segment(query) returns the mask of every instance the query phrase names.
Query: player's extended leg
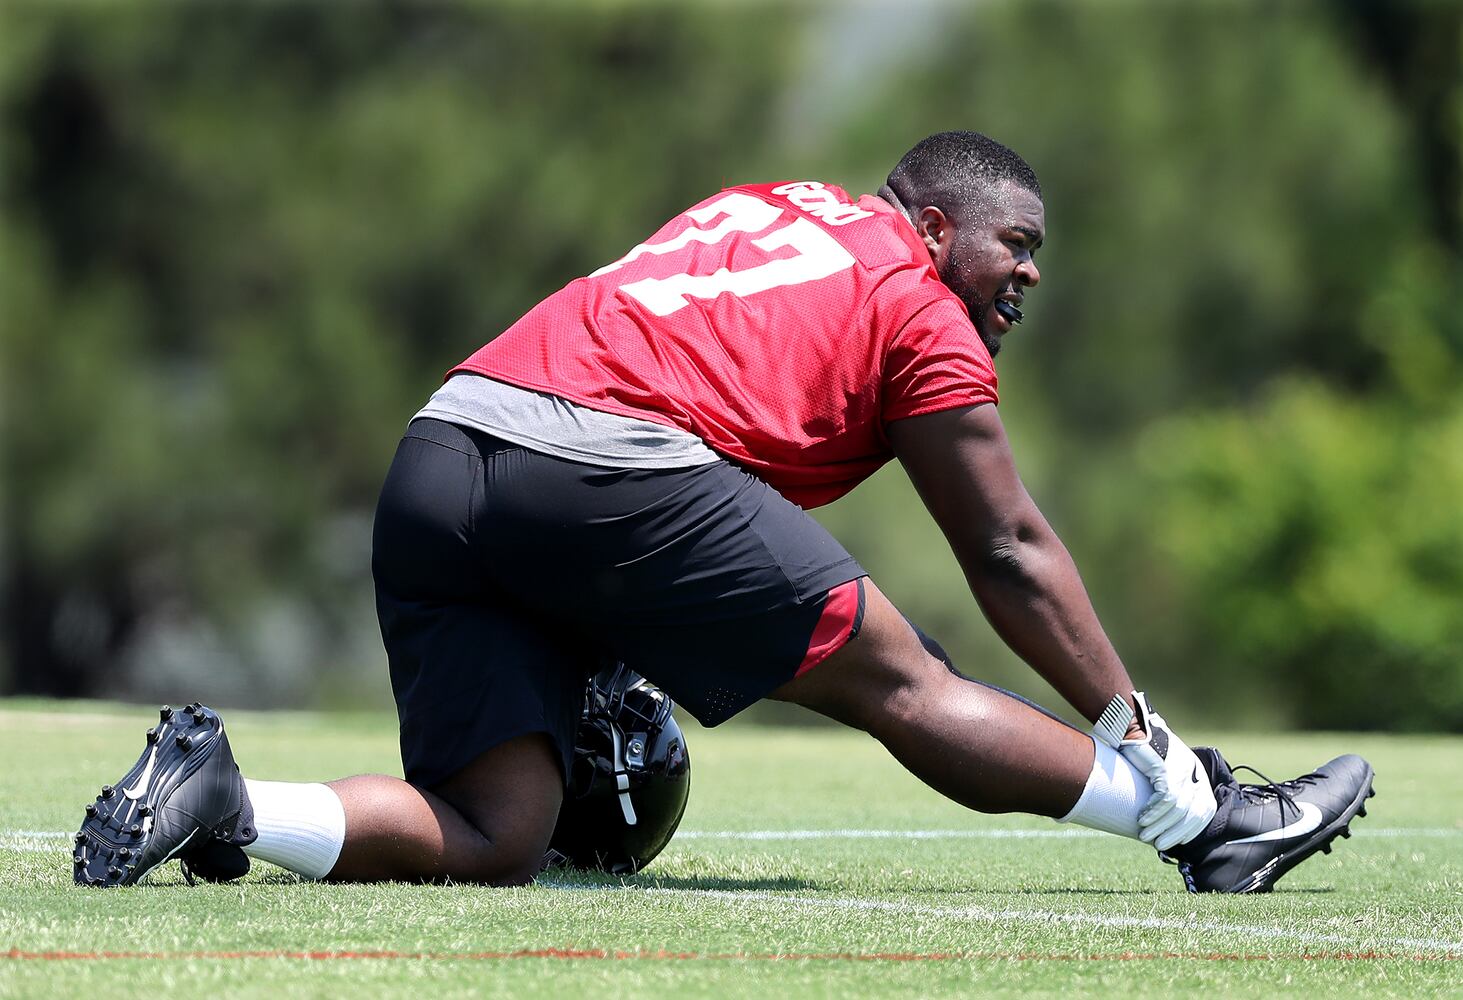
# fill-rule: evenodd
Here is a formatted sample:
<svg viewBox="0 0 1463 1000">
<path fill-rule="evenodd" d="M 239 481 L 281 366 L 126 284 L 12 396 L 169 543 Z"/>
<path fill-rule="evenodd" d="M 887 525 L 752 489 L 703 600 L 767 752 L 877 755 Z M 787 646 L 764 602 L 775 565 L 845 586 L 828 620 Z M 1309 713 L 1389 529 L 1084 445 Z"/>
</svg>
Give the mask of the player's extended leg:
<svg viewBox="0 0 1463 1000">
<path fill-rule="evenodd" d="M 328 783 L 345 808 L 345 836 L 338 860 L 325 878 L 332 881 L 450 880 L 498 885 L 526 884 L 537 874 L 554 828 L 564 791 L 557 752 L 546 735 L 537 733 L 515 738 L 489 750 L 429 792 L 386 774 L 361 775 Z"/>
<path fill-rule="evenodd" d="M 986 812 L 1026 811 L 1130 837 L 1138 837 L 1137 817 L 1153 791 L 1144 776 L 1117 752 L 1018 698 L 960 676 L 926 644 L 880 592 L 866 580 L 862 630 L 833 655 L 775 690 L 771 697 L 797 703 L 874 735 L 911 771 L 941 793 L 969 807 Z M 1217 750 L 1201 747 L 1195 751 L 1206 770 L 1220 807 L 1213 822 L 1194 838 L 1169 850 L 1166 857 L 1178 863 L 1189 891 L 1264 892 L 1293 867 L 1348 833 L 1350 824 L 1373 793 L 1371 765 L 1356 755 L 1343 755 L 1292 781 L 1254 786 L 1239 784 Z"/>
<path fill-rule="evenodd" d="M 859 634 L 825 661 L 782 686 L 771 697 L 796 703 L 876 736 L 914 775 L 955 801 L 983 812 L 1021 811 L 1053 817 L 1066 817 L 1081 796 L 1092 771 L 1095 745 L 1089 736 L 998 690 L 957 676 L 927 650 L 903 615 L 866 578 L 864 619 Z"/>
</svg>

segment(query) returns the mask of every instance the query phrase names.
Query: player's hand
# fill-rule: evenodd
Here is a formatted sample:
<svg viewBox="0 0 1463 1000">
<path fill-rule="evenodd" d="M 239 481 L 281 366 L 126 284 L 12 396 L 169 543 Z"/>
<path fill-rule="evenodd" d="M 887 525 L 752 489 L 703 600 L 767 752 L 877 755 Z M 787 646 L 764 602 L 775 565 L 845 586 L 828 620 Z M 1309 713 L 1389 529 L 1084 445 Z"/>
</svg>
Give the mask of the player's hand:
<svg viewBox="0 0 1463 1000">
<path fill-rule="evenodd" d="M 1119 752 L 1149 779 L 1154 791 L 1138 818 L 1140 840 L 1164 851 L 1187 841 L 1203 830 L 1214 816 L 1216 803 L 1206 770 L 1188 746 L 1171 731 L 1164 719 L 1150 708 L 1142 692 L 1133 692 L 1144 737 L 1122 739 L 1100 721 L 1093 734 Z"/>
</svg>

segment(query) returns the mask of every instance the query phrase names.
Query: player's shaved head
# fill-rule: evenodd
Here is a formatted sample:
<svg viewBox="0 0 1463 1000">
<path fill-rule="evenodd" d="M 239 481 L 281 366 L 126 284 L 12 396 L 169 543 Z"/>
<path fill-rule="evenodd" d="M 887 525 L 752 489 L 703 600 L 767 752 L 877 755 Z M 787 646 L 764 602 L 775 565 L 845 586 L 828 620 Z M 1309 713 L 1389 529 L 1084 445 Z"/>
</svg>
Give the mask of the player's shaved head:
<svg viewBox="0 0 1463 1000">
<path fill-rule="evenodd" d="M 915 211 L 924 206 L 933 206 L 955 219 L 967 217 L 968 210 L 984 204 L 1008 181 L 1041 198 L 1040 185 L 1032 168 L 1014 151 L 985 135 L 971 131 L 947 131 L 928 136 L 907 152 L 887 178 L 887 184 L 907 209 Z"/>
<path fill-rule="evenodd" d="M 1021 305 L 1025 289 L 1036 285 L 1041 278 L 1033 257 L 1045 239 L 1045 214 L 1038 181 L 1032 168 L 1011 149 L 985 135 L 969 131 L 947 131 L 927 137 L 906 153 L 877 193 L 905 216 L 925 245 L 940 281 L 965 305 L 971 320 L 992 358 L 999 351 L 1002 335 L 1022 319 Z"/>
</svg>

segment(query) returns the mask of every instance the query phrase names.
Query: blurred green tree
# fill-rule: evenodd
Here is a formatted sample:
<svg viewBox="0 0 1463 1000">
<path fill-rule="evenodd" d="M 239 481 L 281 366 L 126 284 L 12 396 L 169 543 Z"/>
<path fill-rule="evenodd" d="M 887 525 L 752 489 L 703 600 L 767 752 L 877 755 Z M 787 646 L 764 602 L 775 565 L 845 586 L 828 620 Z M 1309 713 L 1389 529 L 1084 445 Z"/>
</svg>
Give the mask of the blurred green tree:
<svg viewBox="0 0 1463 1000">
<path fill-rule="evenodd" d="M 223 698 L 274 701 L 339 685 L 339 672 L 379 658 L 367 609 L 369 509 L 401 429 L 444 372 L 557 285 L 622 253 L 630 231 L 681 210 L 758 148 L 788 51 L 754 13 L 700 9 L 276 4 L 21 8 L 0 50 L 4 228 L 0 499 L 0 643 L 10 691 L 58 695 L 162 688 L 156 663 L 125 677 L 143 634 L 204 624 L 202 647 L 226 661 L 192 668 Z M 279 672 L 268 628 L 294 629 L 310 640 L 302 657 L 321 674 Z"/>
<path fill-rule="evenodd" d="M 716 185 L 805 174 L 870 191 L 909 144 L 941 128 L 976 127 L 1018 148 L 1042 175 L 1050 232 L 1027 320 L 1001 357 L 1004 415 L 1030 488 L 1073 550 L 1117 645 L 1150 691 L 1256 724 L 1459 727 L 1463 680 L 1459 414 L 1463 399 L 1463 275 L 1460 271 L 1463 7 L 1449 1 L 1088 5 L 1040 1 L 899 8 L 926 32 L 910 41 L 867 5 L 191 5 L 10 7 L 0 41 L 0 664 L 7 691 L 150 695 L 208 675 L 210 698 L 267 703 L 382 684 L 367 581 L 370 505 L 402 426 L 443 372 L 556 286 L 605 262 Z M 913 618 L 942 639 L 965 670 L 1053 700 L 981 624 L 956 566 L 897 469 L 820 514 Z M 904 37 L 906 55 L 844 78 L 850 96 L 807 80 Z"/>
</svg>

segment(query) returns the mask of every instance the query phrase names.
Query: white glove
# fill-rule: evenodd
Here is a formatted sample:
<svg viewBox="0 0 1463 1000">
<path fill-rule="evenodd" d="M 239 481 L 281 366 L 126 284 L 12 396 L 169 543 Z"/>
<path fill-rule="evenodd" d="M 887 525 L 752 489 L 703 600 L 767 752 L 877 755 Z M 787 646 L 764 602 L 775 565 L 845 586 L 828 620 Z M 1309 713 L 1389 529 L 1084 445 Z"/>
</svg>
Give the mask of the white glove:
<svg viewBox="0 0 1463 1000">
<path fill-rule="evenodd" d="M 1171 731 L 1164 719 L 1150 708 L 1142 692 L 1133 692 L 1145 738 L 1127 740 L 1123 738 L 1133 717 L 1133 710 L 1120 694 L 1103 712 L 1094 729 L 1094 736 L 1120 753 L 1150 781 L 1154 791 L 1138 817 L 1139 839 L 1163 852 L 1193 838 L 1209 824 L 1216 811 L 1216 801 L 1205 769 L 1189 747 Z"/>
</svg>

